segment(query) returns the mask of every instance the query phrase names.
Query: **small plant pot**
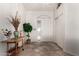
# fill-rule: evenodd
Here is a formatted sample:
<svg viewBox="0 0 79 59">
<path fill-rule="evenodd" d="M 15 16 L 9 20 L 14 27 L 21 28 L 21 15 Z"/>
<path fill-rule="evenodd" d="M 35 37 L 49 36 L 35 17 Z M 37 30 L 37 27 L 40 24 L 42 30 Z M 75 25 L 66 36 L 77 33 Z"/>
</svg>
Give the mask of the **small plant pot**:
<svg viewBox="0 0 79 59">
<path fill-rule="evenodd" d="M 27 39 L 26 43 L 29 44 L 31 43 L 31 39 Z"/>
<path fill-rule="evenodd" d="M 16 40 L 19 36 L 19 32 L 18 31 L 14 31 L 14 36 Z"/>
</svg>

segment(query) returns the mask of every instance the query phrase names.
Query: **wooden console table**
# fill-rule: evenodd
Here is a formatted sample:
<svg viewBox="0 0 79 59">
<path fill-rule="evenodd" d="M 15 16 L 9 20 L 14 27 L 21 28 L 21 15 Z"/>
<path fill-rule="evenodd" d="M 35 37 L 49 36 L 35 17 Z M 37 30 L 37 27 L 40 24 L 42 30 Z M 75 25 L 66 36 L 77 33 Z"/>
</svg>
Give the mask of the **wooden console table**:
<svg viewBox="0 0 79 59">
<path fill-rule="evenodd" d="M 18 55 L 19 51 L 20 53 L 20 49 L 21 47 L 23 51 L 24 50 L 23 47 L 23 37 L 19 37 L 18 39 L 13 38 L 3 41 L 3 42 L 7 44 L 7 54 L 8 56 L 13 55 L 13 56 L 16 55 L 14 56 Z M 15 44 L 15 46 L 11 48 L 9 48 L 10 43 L 11 44 Z M 22 42 L 22 46 L 20 47 L 18 46 L 19 42 Z"/>
</svg>

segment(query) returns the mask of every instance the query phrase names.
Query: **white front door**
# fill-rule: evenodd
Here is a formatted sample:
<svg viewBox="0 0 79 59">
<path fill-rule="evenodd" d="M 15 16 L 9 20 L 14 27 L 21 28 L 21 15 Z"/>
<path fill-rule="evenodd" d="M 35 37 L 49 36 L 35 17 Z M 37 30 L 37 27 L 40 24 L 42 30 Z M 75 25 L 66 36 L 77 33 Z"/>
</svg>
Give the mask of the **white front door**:
<svg viewBox="0 0 79 59">
<path fill-rule="evenodd" d="M 53 21 L 52 23 L 50 19 L 40 19 L 40 22 L 42 23 L 38 24 L 37 25 L 37 29 L 36 33 L 38 34 L 36 36 L 37 38 L 36 37 L 37 41 L 51 41 L 53 36 L 52 33 L 53 35 Z M 37 19 L 37 21 L 38 21 L 38 20 Z"/>
</svg>

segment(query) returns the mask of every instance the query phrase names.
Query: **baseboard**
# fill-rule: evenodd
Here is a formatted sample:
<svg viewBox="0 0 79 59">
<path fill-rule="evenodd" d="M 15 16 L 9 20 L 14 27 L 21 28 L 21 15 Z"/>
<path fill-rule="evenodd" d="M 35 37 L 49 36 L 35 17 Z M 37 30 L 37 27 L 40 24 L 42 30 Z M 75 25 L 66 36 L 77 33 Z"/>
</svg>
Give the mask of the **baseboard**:
<svg viewBox="0 0 79 59">
<path fill-rule="evenodd" d="M 72 54 L 71 54 L 68 52 L 63 52 L 68 55 L 64 55 L 67 56 L 76 56 Z"/>
<path fill-rule="evenodd" d="M 54 42 L 62 51 L 64 49 L 58 45 L 58 44 Z"/>
<path fill-rule="evenodd" d="M 62 51 L 70 56 L 77 56 L 72 53 L 65 51 L 61 46 L 60 48 L 60 44 L 59 46 L 55 41 L 54 43 L 62 50 L 64 50 Z"/>
</svg>

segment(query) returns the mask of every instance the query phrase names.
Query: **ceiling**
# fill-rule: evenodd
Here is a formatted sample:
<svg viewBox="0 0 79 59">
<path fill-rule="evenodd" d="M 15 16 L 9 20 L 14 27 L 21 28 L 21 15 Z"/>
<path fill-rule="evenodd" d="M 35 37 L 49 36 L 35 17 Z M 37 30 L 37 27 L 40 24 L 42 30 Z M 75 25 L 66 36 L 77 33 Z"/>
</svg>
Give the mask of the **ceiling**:
<svg viewBox="0 0 79 59">
<path fill-rule="evenodd" d="M 56 4 L 57 3 L 23 3 L 24 9 L 28 11 L 52 11 Z"/>
</svg>

